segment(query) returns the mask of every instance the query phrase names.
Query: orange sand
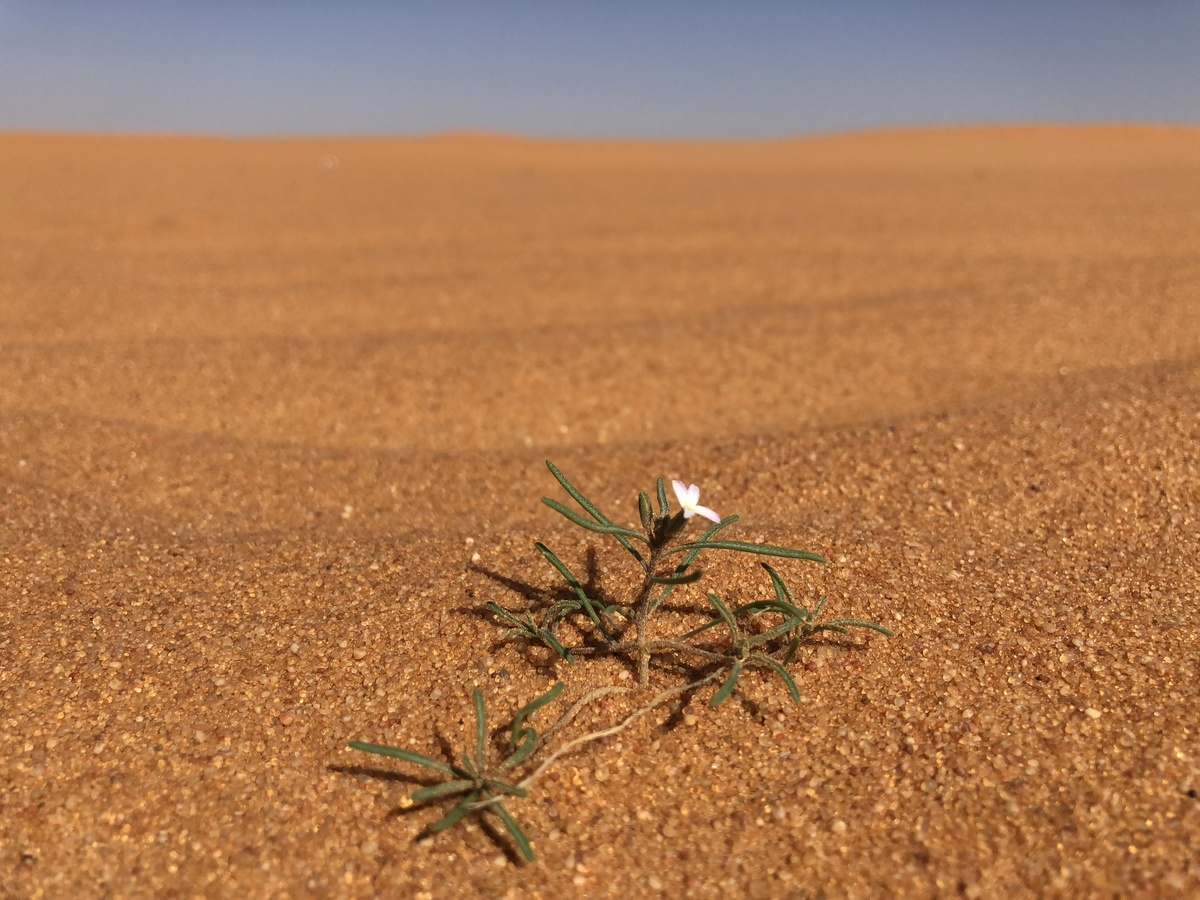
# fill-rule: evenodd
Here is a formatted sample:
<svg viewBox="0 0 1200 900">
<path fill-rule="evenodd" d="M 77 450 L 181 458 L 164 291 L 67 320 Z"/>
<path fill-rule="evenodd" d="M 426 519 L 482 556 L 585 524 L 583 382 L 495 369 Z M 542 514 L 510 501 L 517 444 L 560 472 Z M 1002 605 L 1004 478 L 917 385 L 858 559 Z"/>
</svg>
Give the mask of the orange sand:
<svg viewBox="0 0 1200 900">
<path fill-rule="evenodd" d="M 1200 129 L 1131 127 L 894 132 L 755 144 L 568 143 L 465 136 L 426 139 L 269 141 L 0 134 L 0 896 L 643 896 L 1082 896 L 1200 894 L 1200 662 Z M 831 614 L 873 617 L 899 634 L 813 642 L 796 665 L 803 707 L 758 671 L 715 713 L 705 691 L 567 759 L 512 809 L 535 843 L 539 864 L 521 868 L 492 820 L 416 840 L 439 811 L 401 809 L 421 770 L 344 749 L 348 739 L 397 742 L 429 754 L 469 739 L 471 686 L 482 687 L 497 725 L 560 677 L 572 696 L 619 677 L 619 661 L 562 664 L 497 640 L 503 630 L 474 611 L 489 599 L 517 609 L 556 580 L 531 547 L 540 538 L 580 569 L 595 545 L 606 590 L 622 590 L 623 559 L 539 505 L 542 494 L 562 496 L 541 464 L 549 456 L 622 522 L 636 523 L 635 494 L 661 475 L 699 482 L 708 505 L 744 516 L 736 535 L 824 552 L 831 564 L 781 563 L 805 597 L 829 593 Z M 740 603 L 769 588 L 753 561 L 713 557 L 712 584 Z M 619 698 L 586 717 L 596 727 L 614 721 L 632 701 Z"/>
</svg>

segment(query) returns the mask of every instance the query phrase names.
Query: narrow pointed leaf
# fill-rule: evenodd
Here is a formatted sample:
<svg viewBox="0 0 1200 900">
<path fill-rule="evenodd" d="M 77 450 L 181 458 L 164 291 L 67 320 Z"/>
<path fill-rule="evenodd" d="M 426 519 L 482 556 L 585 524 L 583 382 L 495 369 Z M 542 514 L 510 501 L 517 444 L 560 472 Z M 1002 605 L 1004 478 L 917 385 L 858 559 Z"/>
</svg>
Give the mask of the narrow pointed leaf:
<svg viewBox="0 0 1200 900">
<path fill-rule="evenodd" d="M 460 758 L 460 762 L 464 774 L 473 779 L 478 777 L 481 773 L 476 767 L 474 763 L 465 751 Z"/>
<path fill-rule="evenodd" d="M 499 767 L 499 771 L 506 771 L 520 764 L 533 752 L 537 743 L 537 732 L 531 727 L 523 727 L 524 720 L 539 708 L 553 701 L 566 686 L 559 681 L 547 692 L 520 709 L 515 716 L 510 741 L 513 751 Z"/>
<path fill-rule="evenodd" d="M 787 689 L 792 698 L 797 704 L 801 703 L 801 696 L 797 686 L 793 678 L 783 665 L 771 657 L 761 654 L 757 654 L 754 658 L 760 660 L 774 670 L 784 682 Z"/>
<path fill-rule="evenodd" d="M 545 629 L 539 629 L 537 635 L 539 638 L 566 661 L 573 664 L 576 661 L 574 656 L 565 648 L 549 630 Z"/>
<path fill-rule="evenodd" d="M 582 492 L 578 490 L 550 460 L 546 460 L 546 465 L 551 474 L 571 497 L 598 522 L 609 525 L 610 521 Z"/>
<path fill-rule="evenodd" d="M 475 791 L 465 797 L 445 816 L 430 826 L 430 830 L 435 833 L 442 831 L 456 823 L 471 811 L 471 807 L 479 798 L 481 792 Z"/>
<path fill-rule="evenodd" d="M 783 660 L 783 664 L 786 665 L 790 663 L 796 652 L 801 641 L 801 636 L 797 634 L 793 638 L 785 655 Z"/>
<path fill-rule="evenodd" d="M 519 738 L 524 720 L 539 709 L 553 701 L 561 692 L 566 685 L 562 682 L 557 682 L 545 693 L 519 709 L 515 715 L 512 730 L 511 741 L 515 747 Z"/>
<path fill-rule="evenodd" d="M 828 595 L 822 595 L 818 600 L 812 612 L 811 618 L 815 619 L 820 615 L 826 604 L 828 599 Z"/>
<path fill-rule="evenodd" d="M 778 612 L 786 616 L 796 618 L 801 621 L 806 621 L 809 617 L 807 611 L 784 601 L 771 599 L 751 602 L 738 607 L 733 610 L 735 615 L 746 613 L 755 614 L 770 611 Z"/>
<path fill-rule="evenodd" d="M 487 609 L 500 618 L 525 633 L 531 636 L 536 634 L 536 628 L 531 628 L 528 623 L 509 611 L 500 606 L 494 602 L 489 601 L 485 604 Z"/>
<path fill-rule="evenodd" d="M 790 590 L 774 568 L 766 563 L 759 564 L 765 569 L 771 580 L 776 593 L 777 598 L 780 602 L 795 606 L 795 601 Z"/>
<path fill-rule="evenodd" d="M 739 521 L 740 517 L 736 515 L 730 515 L 725 517 L 719 522 L 712 524 L 702 535 L 700 539 L 701 542 L 707 541 L 714 537 L 719 531 Z"/>
<path fill-rule="evenodd" d="M 536 746 L 536 733 L 533 728 L 523 730 L 524 739 L 508 757 L 498 766 L 498 771 L 505 772 L 519 765 L 532 753 Z"/>
<path fill-rule="evenodd" d="M 876 623 L 864 620 L 845 618 L 841 618 L 826 623 L 822 623 L 823 625 L 844 626 L 849 626 L 869 629 L 890 637 L 894 636 L 893 632 L 885 627 Z"/>
<path fill-rule="evenodd" d="M 477 687 L 473 692 L 473 699 L 476 717 L 476 757 L 477 771 L 481 773 L 486 771 L 486 755 L 487 721 L 486 712 L 483 695 Z"/>
<path fill-rule="evenodd" d="M 524 788 L 493 779 L 487 779 L 484 783 L 487 789 L 508 795 L 523 798 L 528 796 L 527 792 Z"/>
<path fill-rule="evenodd" d="M 643 491 L 639 493 L 638 499 L 639 509 L 639 516 L 642 523 L 643 527 L 647 534 L 653 533 L 654 523 L 654 517 L 649 494 Z"/>
<path fill-rule="evenodd" d="M 535 547 L 552 566 L 559 572 L 579 598 L 586 612 L 593 622 L 607 637 L 608 635 L 595 610 L 594 605 L 595 601 L 588 597 L 582 586 L 565 564 L 544 543 L 536 542 Z"/>
<path fill-rule="evenodd" d="M 693 550 L 729 550 L 754 554 L 812 561 L 825 563 L 827 559 L 819 554 L 766 544 L 758 544 L 749 542 L 735 541 L 702 540 L 695 542 L 681 544 L 669 549 L 669 553 Z"/>
<path fill-rule="evenodd" d="M 357 741 L 352 741 L 347 745 L 356 750 L 400 759 L 450 775 L 457 774 L 452 766 L 439 760 L 406 749 Z"/>
<path fill-rule="evenodd" d="M 849 634 L 848 629 L 839 625 L 831 623 L 822 623 L 809 626 L 809 632 L 813 633 L 824 630 L 831 631 L 842 634 Z"/>
<path fill-rule="evenodd" d="M 569 495 L 599 523 L 606 525 L 613 525 L 611 521 L 605 514 L 568 480 L 564 474 L 550 461 L 546 459 L 546 464 L 552 475 Z M 645 565 L 643 558 L 639 552 L 630 544 L 628 538 L 617 532 L 611 532 L 621 545 L 636 558 L 639 563 Z"/>
<path fill-rule="evenodd" d="M 667 585 L 677 585 L 693 583 L 703 577 L 703 570 L 696 569 L 689 572 L 667 576 L 649 576 L 647 580 L 652 583 Z"/>
<path fill-rule="evenodd" d="M 574 523 L 586 529 L 597 533 L 608 534 L 640 541 L 646 543 L 647 539 L 639 533 L 626 527 L 610 523 L 603 523 L 587 520 L 554 499 L 543 497 L 542 502 Z"/>
<path fill-rule="evenodd" d="M 724 624 L 724 619 L 719 616 L 705 624 L 693 629 L 679 637 L 678 640 L 683 640 L 701 633 L 720 624 Z"/>
<path fill-rule="evenodd" d="M 557 603 L 547 609 L 543 617 L 543 622 L 540 627 L 533 625 L 533 630 L 540 635 L 540 631 L 553 631 L 566 616 L 581 609 L 583 605 L 574 599 Z"/>
<path fill-rule="evenodd" d="M 411 799 L 417 803 L 436 798 L 462 793 L 471 789 L 475 786 L 476 782 L 472 780 L 453 780 L 421 789 L 416 791 L 411 795 Z"/>
<path fill-rule="evenodd" d="M 782 623 L 771 628 L 761 633 L 754 635 L 750 638 L 749 643 L 754 646 L 766 643 L 776 638 L 784 636 L 801 624 L 801 620 L 795 617 L 791 617 Z"/>
<path fill-rule="evenodd" d="M 516 843 L 524 859 L 531 863 L 536 860 L 530 843 L 517 823 L 502 803 L 494 803 L 491 808 L 501 820 Z"/>
<path fill-rule="evenodd" d="M 739 631 L 736 621 L 726 605 L 720 599 L 715 593 L 710 591 L 706 594 L 710 602 L 717 610 L 721 618 L 730 629 L 733 638 L 736 642 L 739 636 Z"/>
<path fill-rule="evenodd" d="M 670 514 L 670 509 L 668 505 L 664 478 L 658 477 L 656 484 L 656 492 L 661 518 L 667 518 Z"/>
<path fill-rule="evenodd" d="M 710 702 L 710 707 L 715 708 L 728 698 L 734 689 L 743 665 L 739 662 L 734 664 L 727 678 Z"/>
<path fill-rule="evenodd" d="M 723 528 L 738 521 L 739 516 L 731 515 L 712 525 L 701 537 L 701 541 L 705 541 L 711 538 Z M 687 552 L 673 573 L 680 574 L 686 571 L 701 551 L 698 549 Z M 651 607 L 651 613 L 661 605 L 674 589 L 674 585 L 667 585 L 661 593 L 654 601 Z"/>
</svg>

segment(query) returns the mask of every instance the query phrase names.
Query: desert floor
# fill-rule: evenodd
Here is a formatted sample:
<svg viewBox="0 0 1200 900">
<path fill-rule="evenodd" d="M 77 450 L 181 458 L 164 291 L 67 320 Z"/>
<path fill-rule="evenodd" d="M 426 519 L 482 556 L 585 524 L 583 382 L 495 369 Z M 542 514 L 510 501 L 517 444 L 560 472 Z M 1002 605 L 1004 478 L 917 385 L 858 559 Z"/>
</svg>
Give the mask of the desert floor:
<svg viewBox="0 0 1200 900">
<path fill-rule="evenodd" d="M 752 897 L 1200 895 L 1200 129 L 1078 127 L 892 132 L 753 144 L 548 142 L 465 135 L 420 140 L 229 140 L 0 134 L 0 896 L 748 896 Z M 346 749 L 348 740 L 389 742 L 430 755 L 472 744 L 472 688 L 483 690 L 500 747 L 515 709 L 562 679 L 565 695 L 532 719 L 543 727 L 592 686 L 635 684 L 623 659 L 556 661 L 550 650 L 506 642 L 485 601 L 524 611 L 563 591 L 533 543 L 543 540 L 608 598 L 627 598 L 633 563 L 608 537 L 580 531 L 538 501 L 568 498 L 545 470 L 549 457 L 621 524 L 637 523 L 636 496 L 660 475 L 699 483 L 704 504 L 743 517 L 727 534 L 822 552 L 830 563 L 777 562 L 803 603 L 827 593 L 829 614 L 872 618 L 897 632 L 812 638 L 792 664 L 804 700 L 797 707 L 769 671 L 748 670 L 729 702 L 710 710 L 713 683 L 657 709 L 619 735 L 566 756 L 510 808 L 532 840 L 539 862 L 524 866 L 495 816 L 475 816 L 431 838 L 425 831 L 451 804 L 408 804 L 429 773 L 408 763 Z M 737 604 L 772 594 L 755 559 L 707 552 L 705 581 L 677 590 L 662 630 L 704 621 L 704 586 Z M 561 737 L 614 723 L 648 696 L 689 676 L 663 663 L 646 688 L 593 703 Z"/>
</svg>

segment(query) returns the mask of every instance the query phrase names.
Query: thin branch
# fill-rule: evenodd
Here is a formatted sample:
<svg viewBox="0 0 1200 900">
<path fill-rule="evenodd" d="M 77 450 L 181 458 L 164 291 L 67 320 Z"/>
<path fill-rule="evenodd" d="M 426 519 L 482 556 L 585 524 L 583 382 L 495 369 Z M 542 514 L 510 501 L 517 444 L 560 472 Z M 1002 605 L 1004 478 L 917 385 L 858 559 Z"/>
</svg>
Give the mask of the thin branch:
<svg viewBox="0 0 1200 900">
<path fill-rule="evenodd" d="M 586 705 L 604 696 L 616 693 L 627 693 L 632 689 L 611 685 L 592 690 L 584 695 L 573 704 L 570 709 L 543 733 L 539 736 L 538 746 L 544 744 L 551 736 L 571 722 Z"/>
<path fill-rule="evenodd" d="M 679 652 L 687 652 L 712 662 L 728 662 L 732 660 L 728 653 L 719 653 L 711 651 L 683 642 L 671 640 L 648 642 L 647 649 L 652 652 L 667 650 Z"/>
<path fill-rule="evenodd" d="M 615 735 L 623 731 L 640 718 L 675 696 L 695 689 L 716 679 L 725 669 L 719 669 L 689 684 L 672 688 L 658 694 L 645 706 L 633 712 L 617 725 L 578 737 L 568 742 L 554 752 L 533 772 L 519 783 L 518 787 L 527 788 L 563 755 L 584 744 Z"/>
</svg>

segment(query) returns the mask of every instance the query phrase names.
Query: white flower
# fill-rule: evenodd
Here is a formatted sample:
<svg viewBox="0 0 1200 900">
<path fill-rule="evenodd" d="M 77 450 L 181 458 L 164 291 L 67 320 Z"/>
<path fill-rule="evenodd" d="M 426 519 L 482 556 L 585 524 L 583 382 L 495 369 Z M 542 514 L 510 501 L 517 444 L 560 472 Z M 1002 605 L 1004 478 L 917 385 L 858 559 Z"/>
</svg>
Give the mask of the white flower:
<svg viewBox="0 0 1200 900">
<path fill-rule="evenodd" d="M 673 480 L 672 485 L 676 496 L 683 510 L 684 518 L 688 519 L 697 514 L 718 523 L 721 521 L 721 517 L 713 510 L 698 504 L 701 489 L 695 484 L 686 487 L 683 482 L 678 480 Z"/>
</svg>

